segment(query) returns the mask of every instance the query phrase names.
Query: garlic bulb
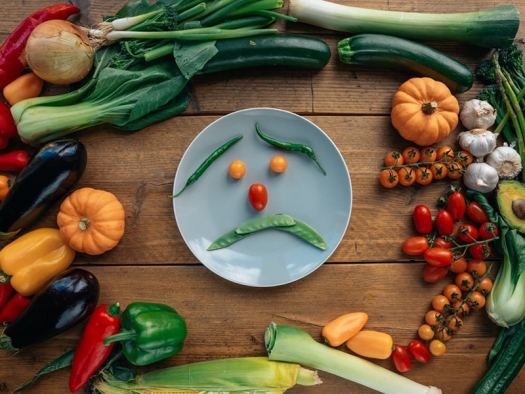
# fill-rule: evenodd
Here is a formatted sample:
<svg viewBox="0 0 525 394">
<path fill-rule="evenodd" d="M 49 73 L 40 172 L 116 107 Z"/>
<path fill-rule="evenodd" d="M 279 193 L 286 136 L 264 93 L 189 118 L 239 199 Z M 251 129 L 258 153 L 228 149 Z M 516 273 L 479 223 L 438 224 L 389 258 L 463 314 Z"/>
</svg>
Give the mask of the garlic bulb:
<svg viewBox="0 0 525 394">
<path fill-rule="evenodd" d="M 461 147 L 476 157 L 483 157 L 490 153 L 495 149 L 496 145 L 497 135 L 485 129 L 477 128 L 459 133 L 458 137 L 458 141 Z"/>
<path fill-rule="evenodd" d="M 496 187 L 499 180 L 499 176 L 497 170 L 493 167 L 484 162 L 473 162 L 467 167 L 463 176 L 463 181 L 467 188 L 483 193 L 487 193 L 493 191 Z"/>
<path fill-rule="evenodd" d="M 460 119 L 464 127 L 469 130 L 479 128 L 488 129 L 495 124 L 497 111 L 486 101 L 475 99 L 471 99 L 463 105 L 460 115 Z"/>
<path fill-rule="evenodd" d="M 35 74 L 45 81 L 60 85 L 70 84 L 81 80 L 90 72 L 94 59 L 94 52 L 87 36 L 79 27 L 68 21 L 62 20 L 51 20 L 42 23 L 33 30 L 27 41 L 24 54 L 28 65 Z"/>
<path fill-rule="evenodd" d="M 490 154 L 486 158 L 486 163 L 490 165 L 496 169 L 499 175 L 500 179 L 512 179 L 520 173 L 522 169 L 521 156 L 516 150 L 504 143 L 504 145 L 497 148 Z"/>
</svg>

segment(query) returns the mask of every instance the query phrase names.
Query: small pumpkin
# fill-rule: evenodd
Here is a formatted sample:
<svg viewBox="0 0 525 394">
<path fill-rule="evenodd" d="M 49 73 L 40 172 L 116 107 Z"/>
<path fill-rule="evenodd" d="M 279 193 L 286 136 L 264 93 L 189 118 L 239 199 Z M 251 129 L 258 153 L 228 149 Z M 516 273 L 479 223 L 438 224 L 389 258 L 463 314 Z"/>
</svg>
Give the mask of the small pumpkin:
<svg viewBox="0 0 525 394">
<path fill-rule="evenodd" d="M 75 251 L 92 255 L 99 255 L 115 247 L 123 237 L 125 225 L 125 212 L 122 205 L 115 195 L 106 191 L 85 187 L 76 190 L 63 200 L 57 216 L 57 223 L 62 237 Z"/>
<path fill-rule="evenodd" d="M 429 146 L 445 139 L 458 125 L 460 108 L 458 101 L 445 84 L 428 77 L 411 78 L 400 86 L 394 96 L 392 102 L 391 120 L 393 125 L 402 137 L 421 146 Z"/>
</svg>

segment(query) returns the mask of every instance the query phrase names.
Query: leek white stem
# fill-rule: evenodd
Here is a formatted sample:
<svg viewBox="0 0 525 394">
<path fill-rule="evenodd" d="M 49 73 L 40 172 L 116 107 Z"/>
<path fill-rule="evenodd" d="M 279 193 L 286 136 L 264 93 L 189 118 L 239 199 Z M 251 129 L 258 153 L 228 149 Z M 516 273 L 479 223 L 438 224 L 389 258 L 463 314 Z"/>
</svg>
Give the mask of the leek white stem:
<svg viewBox="0 0 525 394">
<path fill-rule="evenodd" d="M 316 341 L 306 332 L 294 327 L 276 324 L 272 322 L 265 332 L 265 344 L 270 360 L 292 362 L 327 372 L 355 382 L 385 394 L 440 394 L 441 390 L 435 387 L 420 384 L 371 362 L 341 351 Z"/>
<path fill-rule="evenodd" d="M 151 17 L 158 14 L 161 10 L 157 10 L 149 13 L 136 16 L 132 17 L 128 17 L 117 19 L 111 22 L 114 30 L 126 30 L 147 20 Z"/>
</svg>

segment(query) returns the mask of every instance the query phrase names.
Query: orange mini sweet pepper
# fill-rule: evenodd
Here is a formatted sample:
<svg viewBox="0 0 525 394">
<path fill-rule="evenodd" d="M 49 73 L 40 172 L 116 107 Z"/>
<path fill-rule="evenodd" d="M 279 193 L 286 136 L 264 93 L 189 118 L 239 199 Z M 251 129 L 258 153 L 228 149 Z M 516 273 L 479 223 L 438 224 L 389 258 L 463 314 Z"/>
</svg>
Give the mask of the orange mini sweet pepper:
<svg viewBox="0 0 525 394">
<path fill-rule="evenodd" d="M 4 247 L 0 252 L 0 267 L 3 272 L 11 277 L 10 282 L 13 288 L 23 296 L 30 296 L 34 294 L 50 280 L 67 269 L 74 260 L 76 252 L 67 244 L 63 240 L 58 229 L 50 228 L 42 228 L 28 232 Z"/>
</svg>

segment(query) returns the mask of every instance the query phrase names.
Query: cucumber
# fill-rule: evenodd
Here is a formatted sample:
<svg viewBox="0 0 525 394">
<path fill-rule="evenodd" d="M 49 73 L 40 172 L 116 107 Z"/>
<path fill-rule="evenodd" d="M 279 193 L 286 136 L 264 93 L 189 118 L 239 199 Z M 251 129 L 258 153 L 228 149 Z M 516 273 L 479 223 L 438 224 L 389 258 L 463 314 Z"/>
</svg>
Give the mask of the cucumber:
<svg viewBox="0 0 525 394">
<path fill-rule="evenodd" d="M 337 46 L 339 57 L 342 62 L 348 64 L 376 67 L 384 67 L 412 72 L 420 76 L 429 77 L 442 82 L 454 93 L 461 93 L 467 91 L 473 86 L 474 76 L 468 67 L 443 53 L 423 44 L 397 37 L 378 34 L 359 34 L 340 41 Z"/>
<path fill-rule="evenodd" d="M 329 46 L 322 40 L 313 37 L 291 34 L 277 34 L 253 37 L 218 40 L 215 45 L 218 52 L 204 67 L 199 74 L 206 74 L 235 69 L 265 66 L 285 66 L 302 68 L 319 69 L 325 66 L 331 58 L 331 51 Z"/>
</svg>

